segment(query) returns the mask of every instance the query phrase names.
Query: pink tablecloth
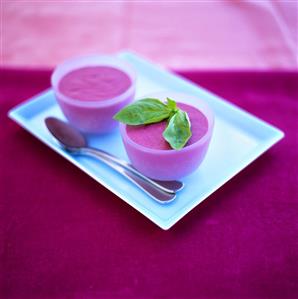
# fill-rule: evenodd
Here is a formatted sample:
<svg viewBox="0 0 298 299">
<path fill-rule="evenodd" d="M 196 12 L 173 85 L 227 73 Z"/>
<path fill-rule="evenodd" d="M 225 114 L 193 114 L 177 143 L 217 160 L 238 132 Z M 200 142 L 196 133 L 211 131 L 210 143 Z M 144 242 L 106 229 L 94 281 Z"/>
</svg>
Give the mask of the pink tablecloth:
<svg viewBox="0 0 298 299">
<path fill-rule="evenodd" d="M 279 73 L 203 72 L 183 73 L 187 77 L 219 94 L 282 129 L 287 137 L 200 205 L 169 231 L 163 231 L 68 162 L 49 149 L 6 117 L 7 110 L 24 100 L 49 86 L 49 71 L 2 70 L 0 84 L 1 147 L 0 152 L 0 249 L 1 299 L 14 298 L 174 298 L 298 298 L 298 252 L 297 139 L 297 102 L 298 98 L 297 73 Z"/>
</svg>

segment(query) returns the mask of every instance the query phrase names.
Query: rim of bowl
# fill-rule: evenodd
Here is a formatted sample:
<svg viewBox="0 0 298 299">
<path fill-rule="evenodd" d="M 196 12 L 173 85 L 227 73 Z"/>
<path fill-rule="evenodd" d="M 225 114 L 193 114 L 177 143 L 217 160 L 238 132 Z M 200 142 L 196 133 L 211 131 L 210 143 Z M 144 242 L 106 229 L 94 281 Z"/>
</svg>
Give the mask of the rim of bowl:
<svg viewBox="0 0 298 299">
<path fill-rule="evenodd" d="M 213 131 L 214 123 L 214 114 L 212 110 L 207 103 L 198 97 L 191 94 L 181 93 L 175 92 L 175 94 L 183 98 L 183 96 L 190 98 L 192 98 L 199 103 L 205 109 L 199 109 L 197 105 L 191 104 L 202 113 L 207 118 L 208 124 L 208 128 L 205 134 L 199 139 L 195 142 L 179 150 L 171 149 L 166 150 L 156 149 L 149 148 L 139 144 L 132 140 L 127 133 L 127 125 L 120 122 L 120 127 L 121 135 L 126 139 L 124 140 L 137 149 L 144 152 L 153 154 L 166 155 L 173 155 L 177 153 L 188 152 L 194 148 L 199 146 L 204 143 L 207 139 L 211 137 Z M 166 97 L 172 97 L 173 92 L 161 92 L 163 93 L 150 94 L 143 97 L 158 97 L 158 95 L 162 95 Z M 179 100 L 178 102 L 184 103 L 190 105 L 190 103 L 185 102 Z"/>
<path fill-rule="evenodd" d="M 129 96 L 135 93 L 135 89 L 136 81 L 137 77 L 136 72 L 132 65 L 128 63 L 122 59 L 116 56 L 110 55 L 106 55 L 93 54 L 87 55 L 79 56 L 65 60 L 61 63 L 57 65 L 52 73 L 51 78 L 51 84 L 54 91 L 59 97 L 61 99 L 65 102 L 72 105 L 84 107 L 105 107 L 113 105 L 121 102 Z M 78 99 L 74 99 L 66 96 L 59 90 L 59 83 L 62 78 L 68 73 L 74 70 L 84 67 L 88 67 L 89 66 L 111 66 L 118 69 L 122 71 L 130 77 L 131 83 L 130 87 L 120 94 L 114 97 L 99 101 L 83 101 Z M 81 65 L 77 65 L 77 63 Z"/>
</svg>

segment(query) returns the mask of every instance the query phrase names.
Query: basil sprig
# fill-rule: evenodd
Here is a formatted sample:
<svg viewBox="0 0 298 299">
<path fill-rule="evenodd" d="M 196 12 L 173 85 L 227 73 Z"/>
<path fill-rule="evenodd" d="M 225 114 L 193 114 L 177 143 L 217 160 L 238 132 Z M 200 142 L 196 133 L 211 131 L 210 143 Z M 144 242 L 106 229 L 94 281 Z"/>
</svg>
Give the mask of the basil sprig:
<svg viewBox="0 0 298 299">
<path fill-rule="evenodd" d="M 191 126 L 189 118 L 186 112 L 178 108 L 175 101 L 167 97 L 167 102 L 166 104 L 155 98 L 146 98 L 135 102 L 125 107 L 114 116 L 114 119 L 129 125 L 137 125 L 157 123 L 167 119 L 168 121 L 167 127 L 163 133 L 163 136 L 173 149 L 179 150 L 184 147 L 191 136 Z"/>
</svg>

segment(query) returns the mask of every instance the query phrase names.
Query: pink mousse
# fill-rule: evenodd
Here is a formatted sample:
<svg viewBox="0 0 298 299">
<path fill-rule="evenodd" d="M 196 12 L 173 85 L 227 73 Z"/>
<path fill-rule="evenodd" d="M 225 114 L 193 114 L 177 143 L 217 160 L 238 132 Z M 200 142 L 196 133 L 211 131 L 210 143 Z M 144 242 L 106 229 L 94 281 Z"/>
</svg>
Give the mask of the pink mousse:
<svg viewBox="0 0 298 299">
<path fill-rule="evenodd" d="M 120 124 L 120 129 L 123 142 L 128 156 L 133 166 L 148 177 L 159 180 L 176 180 L 190 174 L 196 170 L 202 162 L 206 154 L 212 135 L 214 124 L 214 115 L 212 111 L 206 103 L 198 97 L 193 95 L 169 91 L 148 95 L 146 97 L 157 98 L 165 102 L 167 97 L 177 101 L 178 107 L 187 112 L 189 115 L 191 123 L 192 136 L 185 147 L 179 150 L 172 149 L 163 138 L 162 133 L 166 126 L 166 121 L 158 124 L 134 127 L 123 124 Z"/>
<path fill-rule="evenodd" d="M 132 82 L 128 75 L 122 71 L 113 67 L 107 66 L 92 66 L 88 67 L 84 67 L 71 71 L 64 76 L 59 83 L 59 90 L 66 96 L 75 100 L 86 101 L 100 101 L 110 99 L 123 93 L 131 86 Z"/>
<path fill-rule="evenodd" d="M 64 115 L 71 124 L 82 132 L 99 134 L 108 133 L 119 127 L 119 123 L 113 119 L 114 115 L 133 100 L 135 92 L 135 87 L 136 75 L 134 69 L 127 63 L 121 59 L 114 56 L 93 55 L 74 58 L 66 61 L 56 67 L 51 77 L 51 81 L 56 99 Z"/>
<path fill-rule="evenodd" d="M 164 139 L 162 134 L 165 129 L 167 125 L 167 120 L 159 123 L 147 125 L 135 126 L 126 126 L 127 134 L 132 141 L 143 146 L 153 149 L 168 150 L 172 149 L 166 140 Z M 196 108 L 192 106 L 182 103 L 177 103 L 178 107 L 184 111 L 187 112 L 191 123 L 191 127 L 192 135 L 188 142 L 186 146 L 194 143 L 203 137 L 206 133 L 208 129 L 208 121 L 205 115 Z"/>
</svg>

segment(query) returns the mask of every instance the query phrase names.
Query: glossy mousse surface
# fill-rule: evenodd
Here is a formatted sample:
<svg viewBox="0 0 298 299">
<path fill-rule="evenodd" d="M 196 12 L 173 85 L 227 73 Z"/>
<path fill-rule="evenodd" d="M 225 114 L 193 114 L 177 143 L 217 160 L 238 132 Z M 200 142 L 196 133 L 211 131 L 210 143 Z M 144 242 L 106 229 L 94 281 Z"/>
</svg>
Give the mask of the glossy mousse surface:
<svg viewBox="0 0 298 299">
<path fill-rule="evenodd" d="M 127 134 L 131 140 L 138 144 L 152 149 L 165 150 L 170 150 L 172 149 L 165 139 L 164 139 L 162 134 L 165 129 L 167 125 L 167 121 L 163 121 L 155 124 L 135 126 L 126 126 Z M 178 107 L 183 110 L 187 112 L 191 123 L 191 127 L 192 135 L 188 142 L 186 146 L 194 143 L 203 137 L 206 133 L 208 129 L 208 121 L 205 115 L 195 107 L 182 103 L 177 103 Z"/>
<path fill-rule="evenodd" d="M 124 72 L 116 68 L 108 66 L 89 66 L 76 69 L 66 74 L 59 82 L 59 91 L 71 99 L 83 101 L 101 101 L 110 99 L 123 93 L 131 86 L 132 82 L 128 75 Z"/>
</svg>

